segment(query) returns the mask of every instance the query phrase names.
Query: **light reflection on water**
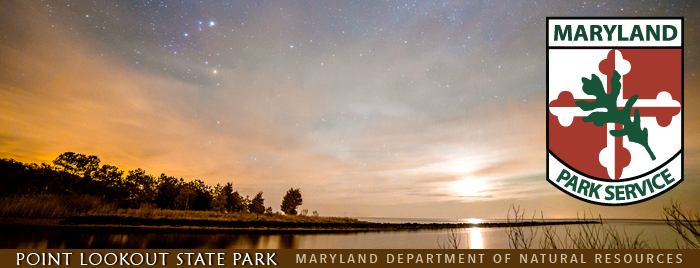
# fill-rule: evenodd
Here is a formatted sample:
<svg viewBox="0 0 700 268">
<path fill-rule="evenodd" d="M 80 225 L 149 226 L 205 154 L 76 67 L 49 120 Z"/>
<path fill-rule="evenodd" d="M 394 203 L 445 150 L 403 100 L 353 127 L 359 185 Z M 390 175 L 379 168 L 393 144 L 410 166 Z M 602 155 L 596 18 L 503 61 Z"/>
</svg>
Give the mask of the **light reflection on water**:
<svg viewBox="0 0 700 268">
<path fill-rule="evenodd" d="M 437 238 L 447 236 L 446 230 L 397 231 L 346 233 L 302 234 L 282 233 L 274 234 L 243 232 L 219 232 L 215 231 L 199 232 L 181 232 L 132 229 L 113 229 L 61 227 L 5 226 L 0 230 L 0 248 L 208 248 L 212 249 L 231 248 L 241 249 L 312 248 L 335 249 L 358 248 L 394 248 L 437 249 L 438 245 Z M 647 240 L 650 247 L 656 247 L 657 239 L 661 248 L 676 248 L 677 235 L 664 224 L 657 222 L 621 222 L 611 224 L 622 233 L 623 229 L 629 234 L 634 236 L 643 230 L 641 238 Z M 469 228 L 459 230 L 462 242 L 461 248 L 479 249 L 484 248 L 509 248 L 508 239 L 504 228 Z M 556 226 L 557 234 L 564 235 L 566 226 Z M 538 248 L 538 238 L 533 241 L 533 247 Z M 577 225 L 567 225 L 576 231 Z"/>
<path fill-rule="evenodd" d="M 482 237 L 481 232 L 482 228 L 469 228 L 469 234 L 470 236 L 469 245 L 471 249 L 484 249 L 484 246 Z"/>
</svg>

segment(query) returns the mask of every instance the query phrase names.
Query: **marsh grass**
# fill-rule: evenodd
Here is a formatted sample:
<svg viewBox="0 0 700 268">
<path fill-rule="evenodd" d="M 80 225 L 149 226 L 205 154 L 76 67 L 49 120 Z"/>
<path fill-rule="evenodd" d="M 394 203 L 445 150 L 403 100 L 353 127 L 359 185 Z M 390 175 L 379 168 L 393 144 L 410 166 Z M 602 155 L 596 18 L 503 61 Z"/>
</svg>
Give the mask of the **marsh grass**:
<svg viewBox="0 0 700 268">
<path fill-rule="evenodd" d="M 0 216 L 5 217 L 24 217 L 47 218 L 60 218 L 74 216 L 82 216 L 97 213 L 108 213 L 116 210 L 116 205 L 104 202 L 102 199 L 91 196 L 72 196 L 50 195 L 35 195 L 33 196 L 15 196 L 0 198 Z"/>
<path fill-rule="evenodd" d="M 642 232 L 635 234 L 629 234 L 624 228 L 620 231 L 615 227 L 604 222 L 600 216 L 594 219 L 592 211 L 588 214 L 584 212 L 582 216 L 577 216 L 578 219 L 587 223 L 578 224 L 573 227 L 570 225 L 564 225 L 564 233 L 560 235 L 557 231 L 556 227 L 551 225 L 537 225 L 523 226 L 519 224 L 515 224 L 505 229 L 509 239 L 509 247 L 515 249 L 528 249 L 533 248 L 533 242 L 538 241 L 538 247 L 544 249 L 642 249 L 651 248 L 649 244 L 646 240 L 641 239 Z M 531 218 L 526 220 L 524 211 L 520 207 L 512 206 L 509 210 L 507 219 L 508 223 L 536 222 L 535 212 Z M 540 213 L 542 222 L 544 214 Z"/>
<path fill-rule="evenodd" d="M 285 215 L 277 213 L 265 214 L 245 213 L 230 213 L 211 211 L 177 210 L 159 209 L 150 204 L 145 204 L 136 209 L 130 209 L 117 208 L 116 204 L 104 202 L 101 198 L 90 196 L 36 195 L 32 196 L 16 196 L 0 198 L 0 217 L 23 217 L 46 218 L 62 218 L 82 216 L 109 216 L 126 217 L 150 219 L 199 220 L 230 221 L 255 221 L 309 223 L 356 223 L 361 221 L 355 219 L 330 217 L 317 217 L 294 215 Z"/>
<path fill-rule="evenodd" d="M 247 213 L 247 212 L 230 213 L 211 211 L 175 210 L 170 210 L 158 209 L 151 206 L 143 206 L 137 209 L 118 209 L 113 212 L 102 214 L 92 214 L 96 216 L 114 216 L 131 217 L 153 219 L 180 219 L 203 220 L 234 221 L 258 221 L 281 222 L 297 222 L 320 223 L 351 223 L 360 222 L 359 220 L 348 218 L 324 217 L 315 217 L 296 215 L 286 215 L 278 213 L 264 214 Z"/>
<path fill-rule="evenodd" d="M 670 205 L 664 207 L 664 220 L 668 226 L 676 232 L 684 241 L 685 245 L 678 244 L 678 248 L 700 249 L 700 214 L 682 210 L 680 203 L 672 200 Z"/>
<path fill-rule="evenodd" d="M 462 232 L 464 232 L 466 236 L 466 240 L 469 241 L 469 235 L 467 234 L 465 229 L 459 228 L 451 228 L 446 231 L 447 233 L 445 237 L 438 236 L 437 241 L 438 247 L 441 249 L 459 249 L 460 245 L 462 241 Z M 465 243 L 467 244 L 467 250 L 469 247 L 469 243 Z"/>
<path fill-rule="evenodd" d="M 532 244 L 541 227 L 532 225 L 524 226 L 521 224 L 526 222 L 524 215 L 524 210 L 521 210 L 520 206 L 516 207 L 513 205 L 508 209 L 507 219 L 507 223 L 514 223 L 511 227 L 506 228 L 506 232 L 509 238 L 509 247 L 513 249 L 527 249 L 531 248 Z M 536 214 L 533 215 L 530 221 L 534 223 Z"/>
</svg>

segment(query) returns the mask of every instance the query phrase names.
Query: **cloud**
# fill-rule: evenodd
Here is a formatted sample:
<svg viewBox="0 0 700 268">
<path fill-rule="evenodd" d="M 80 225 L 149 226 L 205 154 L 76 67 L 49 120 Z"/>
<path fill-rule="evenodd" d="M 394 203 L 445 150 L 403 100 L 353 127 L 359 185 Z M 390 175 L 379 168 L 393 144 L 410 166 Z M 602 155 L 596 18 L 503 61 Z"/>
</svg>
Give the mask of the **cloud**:
<svg viewBox="0 0 700 268">
<path fill-rule="evenodd" d="M 0 62 L 0 156 L 27 162 L 47 162 L 66 151 L 98 155 L 102 161 L 125 169 L 144 168 L 147 172 L 203 180 L 209 185 L 231 182 L 246 195 L 264 191 L 268 205 L 278 204 L 288 187 L 302 188 L 306 207 L 321 211 L 348 212 L 369 215 L 436 215 L 481 202 L 507 208 L 504 204 L 516 201 L 545 206 L 562 194 L 544 180 L 546 136 L 544 111 L 545 97 L 544 26 L 536 19 L 508 16 L 506 5 L 447 3 L 450 9 L 436 11 L 429 5 L 416 5 L 417 12 L 394 12 L 394 16 L 381 16 L 336 2 L 331 9 L 278 2 L 250 5 L 246 11 L 255 16 L 237 16 L 233 21 L 217 20 L 215 25 L 181 38 L 183 26 L 201 13 L 179 20 L 163 14 L 137 14 L 109 6 L 103 8 L 111 15 L 90 14 L 90 20 L 101 21 L 108 27 L 97 31 L 86 24 L 79 5 L 53 8 L 50 17 L 44 3 L 11 2 L 0 13 Z M 686 164 L 699 160 L 697 93 L 689 89 L 698 85 L 696 62 L 686 60 Z M 151 20 L 154 15 L 167 26 L 161 30 L 141 31 L 141 21 Z M 355 8 L 351 27 L 346 28 L 347 18 L 332 15 L 334 10 Z M 203 5 L 198 7 L 216 17 L 230 14 Z M 465 210 L 490 215 L 489 208 L 470 208 Z M 375 10 L 387 10 L 392 3 L 375 3 Z M 689 164 L 686 171 L 697 174 L 697 169 Z M 688 41 L 697 34 L 688 30 Z M 504 18 L 487 23 L 493 17 Z"/>
</svg>

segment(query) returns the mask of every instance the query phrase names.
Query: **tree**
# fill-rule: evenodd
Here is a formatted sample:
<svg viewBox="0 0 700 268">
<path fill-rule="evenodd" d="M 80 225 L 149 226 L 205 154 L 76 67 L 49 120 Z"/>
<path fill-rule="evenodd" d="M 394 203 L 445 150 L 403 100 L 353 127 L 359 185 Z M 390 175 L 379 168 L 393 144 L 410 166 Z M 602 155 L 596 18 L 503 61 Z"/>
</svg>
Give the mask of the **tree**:
<svg viewBox="0 0 700 268">
<path fill-rule="evenodd" d="M 252 200 L 249 206 L 249 212 L 259 214 L 263 214 L 265 211 L 264 200 L 262 196 L 263 192 L 261 190 Z"/>
<path fill-rule="evenodd" d="M 156 203 L 159 208 L 164 209 L 171 209 L 176 207 L 175 198 L 180 194 L 179 184 L 181 184 L 183 180 L 181 179 L 179 180 L 171 176 L 166 176 L 163 172 L 157 180 L 157 184 L 156 188 L 157 190 Z"/>
<path fill-rule="evenodd" d="M 224 188 L 219 184 L 217 184 L 214 188 L 213 194 L 213 198 L 210 206 L 212 210 L 219 212 L 228 211 L 226 207 L 227 203 L 227 194 Z"/>
<path fill-rule="evenodd" d="M 82 177 L 86 177 L 91 176 L 92 171 L 97 171 L 99 167 L 100 160 L 97 156 L 93 155 L 87 156 L 83 154 L 78 154 L 71 152 L 67 152 L 60 155 L 54 160 L 53 159 L 53 164 L 59 167 L 64 171 L 70 174 L 76 175 Z"/>
<path fill-rule="evenodd" d="M 129 193 L 123 188 L 124 181 L 123 177 L 124 171 L 120 170 L 118 167 L 106 164 L 101 166 L 101 168 L 94 172 L 93 179 L 102 187 L 93 193 L 101 196 L 105 198 L 110 201 L 116 200 L 127 199 L 129 198 Z"/>
<path fill-rule="evenodd" d="M 47 180 L 53 179 L 54 176 L 42 176 L 43 180 L 37 180 L 36 172 L 39 168 L 35 165 L 26 165 L 13 159 L 0 159 L 0 196 L 6 196 L 14 194 L 29 194 L 41 192 L 42 190 L 47 188 Z"/>
<path fill-rule="evenodd" d="M 249 203 L 250 205 L 250 201 L 247 196 L 245 198 L 238 193 L 238 191 L 235 191 L 228 196 L 227 203 L 227 208 L 231 212 L 243 212 L 248 211 Z"/>
<path fill-rule="evenodd" d="M 212 191 L 211 187 L 207 185 L 202 181 L 197 179 L 191 182 L 194 186 L 195 194 L 191 209 L 194 210 L 209 210 L 213 198 Z"/>
<path fill-rule="evenodd" d="M 184 210 L 191 210 L 193 202 L 196 196 L 196 185 L 191 182 L 182 184 L 179 188 L 179 194 L 174 201 L 177 209 Z"/>
<path fill-rule="evenodd" d="M 130 194 L 129 198 L 131 201 L 130 207 L 138 207 L 144 203 L 151 203 L 156 202 L 156 196 L 157 190 L 156 179 L 151 175 L 146 173 L 146 171 L 140 168 L 135 169 L 137 170 L 130 170 L 127 175 L 125 179 L 129 194 Z"/>
<path fill-rule="evenodd" d="M 303 204 L 302 196 L 299 189 L 290 188 L 287 192 L 283 199 L 282 203 L 280 207 L 283 212 L 288 215 L 297 215 L 297 210 L 296 212 L 297 207 Z"/>
<path fill-rule="evenodd" d="M 97 156 L 91 155 L 78 154 L 71 152 L 67 152 L 58 156 L 53 162 L 58 171 L 62 171 L 61 176 L 55 178 L 51 183 L 51 188 L 53 188 L 56 193 L 81 194 L 89 194 L 94 191 L 95 185 L 92 180 L 93 173 L 99 169 L 100 160 Z"/>
<path fill-rule="evenodd" d="M 238 192 L 239 191 L 236 191 L 231 194 L 227 200 L 227 204 L 228 208 L 231 212 L 244 212 L 248 211 L 248 207 L 250 203 L 250 201 L 247 196 L 245 198 L 241 196 Z"/>
</svg>

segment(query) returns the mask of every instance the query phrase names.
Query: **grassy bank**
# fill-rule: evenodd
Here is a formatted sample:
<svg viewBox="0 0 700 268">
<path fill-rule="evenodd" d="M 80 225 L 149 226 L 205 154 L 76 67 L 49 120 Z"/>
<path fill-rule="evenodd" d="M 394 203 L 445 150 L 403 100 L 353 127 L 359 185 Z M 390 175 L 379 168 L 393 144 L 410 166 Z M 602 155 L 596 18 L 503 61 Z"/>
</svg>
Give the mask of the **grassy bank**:
<svg viewBox="0 0 700 268">
<path fill-rule="evenodd" d="M 45 218 L 63 218 L 67 217 L 100 214 L 106 214 L 118 211 L 113 204 L 105 203 L 102 199 L 91 196 L 72 196 L 50 195 L 34 195 L 32 196 L 13 196 L 0 198 L 0 217 L 22 217 Z"/>
<path fill-rule="evenodd" d="M 8 219 L 18 217 L 59 219 L 59 221 L 44 221 L 54 224 L 74 226 L 89 226 L 93 227 L 106 226 L 112 228 L 116 226 L 135 227 L 191 227 L 214 228 L 243 229 L 261 228 L 274 229 L 305 229 L 310 230 L 317 229 L 358 230 L 410 230 L 464 228 L 479 227 L 483 228 L 496 227 L 580 224 L 585 221 L 559 221 L 555 222 L 539 221 L 525 221 L 506 223 L 429 223 L 425 224 L 411 223 L 380 223 L 361 221 L 349 218 L 289 215 L 277 213 L 258 214 L 252 213 L 230 213 L 210 211 L 176 210 L 170 210 L 158 209 L 151 206 L 143 206 L 137 209 L 118 209 L 114 204 L 106 203 L 97 198 L 86 196 L 73 197 L 52 195 L 38 195 L 36 196 L 9 197 L 1 199 L 0 216 L 6 218 L 0 224 L 10 225 L 18 221 Z"/>
<path fill-rule="evenodd" d="M 299 223 L 351 224 L 361 222 L 355 219 L 349 218 L 307 216 L 287 215 L 276 213 L 259 214 L 243 212 L 239 213 L 231 213 L 211 211 L 180 210 L 158 209 L 146 204 L 139 209 L 127 209 L 117 208 L 115 204 L 106 202 L 99 198 L 88 196 L 33 195 L 35 196 L 17 196 L 0 198 L 0 217 L 9 218 L 25 217 L 36 218 L 69 219 L 65 223 L 76 224 L 80 223 L 91 224 L 120 224 L 133 225 L 137 222 L 142 225 L 166 225 L 219 226 L 223 223 L 235 222 L 261 223 L 266 222 Z"/>
</svg>

